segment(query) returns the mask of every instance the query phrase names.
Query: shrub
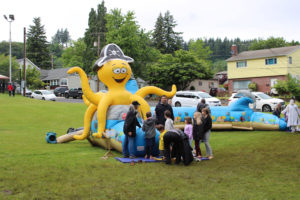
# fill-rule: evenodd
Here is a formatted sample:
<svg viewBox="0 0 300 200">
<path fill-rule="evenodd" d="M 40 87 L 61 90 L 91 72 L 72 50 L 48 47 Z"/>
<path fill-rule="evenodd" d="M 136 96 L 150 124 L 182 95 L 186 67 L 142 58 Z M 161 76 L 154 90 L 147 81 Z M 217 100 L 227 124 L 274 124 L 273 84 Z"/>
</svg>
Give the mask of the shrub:
<svg viewBox="0 0 300 200">
<path fill-rule="evenodd" d="M 252 82 L 248 84 L 248 88 L 253 91 L 257 91 L 257 84 L 254 82 Z"/>
<path fill-rule="evenodd" d="M 289 91 L 287 81 L 283 81 L 279 80 L 278 79 L 277 84 L 276 84 L 272 87 L 275 88 L 279 95 L 285 95 L 289 94 Z"/>
</svg>

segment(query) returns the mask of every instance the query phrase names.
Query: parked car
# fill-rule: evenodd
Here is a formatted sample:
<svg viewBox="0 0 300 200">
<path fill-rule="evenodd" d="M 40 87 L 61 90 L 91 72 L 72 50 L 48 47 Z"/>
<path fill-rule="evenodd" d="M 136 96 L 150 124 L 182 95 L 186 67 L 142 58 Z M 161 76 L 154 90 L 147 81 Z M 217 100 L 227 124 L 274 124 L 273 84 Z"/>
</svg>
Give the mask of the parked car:
<svg viewBox="0 0 300 200">
<path fill-rule="evenodd" d="M 31 94 L 31 98 L 33 98 L 43 100 L 47 100 L 56 101 L 56 97 L 51 91 L 45 90 L 36 90 Z"/>
<path fill-rule="evenodd" d="M 31 97 L 32 91 L 30 89 L 26 88 L 25 91 L 25 96 L 27 97 Z M 17 86 L 16 89 L 16 93 L 18 93 L 22 95 L 23 95 L 23 89 L 19 86 Z"/>
<path fill-rule="evenodd" d="M 180 106 L 186 107 L 190 107 L 197 106 L 197 104 L 202 100 L 200 99 L 205 99 L 207 104 L 210 106 L 221 106 L 221 104 L 220 100 L 216 98 L 211 96 L 207 93 L 206 92 L 192 91 L 178 91 L 174 97 L 173 96 L 172 102 L 173 106 L 178 107 L 182 107 Z"/>
<path fill-rule="evenodd" d="M 66 90 L 65 93 L 65 98 L 73 97 L 74 99 L 78 98 L 82 98 L 83 93 L 82 92 L 82 88 L 73 88 L 69 90 Z"/>
<path fill-rule="evenodd" d="M 276 105 L 280 103 L 284 108 L 285 104 L 284 100 L 276 98 L 273 98 L 266 94 L 262 92 L 252 92 L 256 100 L 256 109 L 260 110 L 263 112 L 271 112 L 275 109 Z M 229 105 L 238 99 L 242 97 L 245 97 L 245 94 L 241 93 L 233 93 L 231 97 L 229 99 Z M 249 107 L 252 108 L 253 108 L 253 104 L 250 104 Z"/>
<path fill-rule="evenodd" d="M 66 87 L 58 87 L 54 89 L 54 94 L 57 96 L 64 96 L 65 95 L 65 91 L 69 89 Z"/>
</svg>

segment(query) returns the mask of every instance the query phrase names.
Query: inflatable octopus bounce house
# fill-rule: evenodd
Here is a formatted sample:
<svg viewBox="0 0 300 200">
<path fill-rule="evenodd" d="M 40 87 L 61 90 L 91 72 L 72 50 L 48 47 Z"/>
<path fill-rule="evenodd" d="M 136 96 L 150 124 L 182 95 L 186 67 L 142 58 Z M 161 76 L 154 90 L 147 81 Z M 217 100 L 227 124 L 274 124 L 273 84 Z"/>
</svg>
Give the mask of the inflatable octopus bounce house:
<svg viewBox="0 0 300 200">
<path fill-rule="evenodd" d="M 81 79 L 82 89 L 84 94 L 83 99 L 87 107 L 84 116 L 84 126 L 83 130 L 56 138 L 54 134 L 47 134 L 46 139 L 49 143 L 61 143 L 73 140 L 82 140 L 87 139 L 91 144 L 108 149 L 114 149 L 122 153 L 122 146 L 125 136 L 123 132 L 124 121 L 130 105 L 134 101 L 138 101 L 140 105 L 139 108 L 138 120 L 142 125 L 142 119 L 146 120 L 146 113 L 150 111 L 153 112 L 155 108 L 150 108 L 147 102 L 144 98 L 150 94 L 154 94 L 158 96 L 164 95 L 171 99 L 176 93 L 176 86 L 172 85 L 172 90 L 168 92 L 153 86 L 147 86 L 139 89 L 136 81 L 133 77 L 129 63 L 133 62 L 133 59 L 124 55 L 123 51 L 115 44 L 108 44 L 102 50 L 99 58 L 92 69 L 97 73 L 99 80 L 103 82 L 108 89 L 107 93 L 98 92 L 94 94 L 89 85 L 87 76 L 81 68 L 77 67 L 71 68 L 68 72 L 69 74 L 78 73 Z M 264 113 L 256 112 L 249 108 L 249 103 L 253 103 L 252 99 L 244 96 L 228 106 L 211 107 L 211 114 L 213 123 L 212 130 L 227 130 L 231 129 L 248 130 L 286 130 L 286 122 L 273 115 Z M 193 113 L 196 111 L 196 107 L 174 107 L 173 109 L 175 124 L 182 124 L 187 116 L 193 117 Z M 145 156 L 145 144 L 144 133 L 141 128 L 137 128 L 137 134 L 135 140 L 135 156 Z M 155 139 L 156 143 L 153 154 L 158 154 L 159 133 L 158 130 Z"/>
</svg>

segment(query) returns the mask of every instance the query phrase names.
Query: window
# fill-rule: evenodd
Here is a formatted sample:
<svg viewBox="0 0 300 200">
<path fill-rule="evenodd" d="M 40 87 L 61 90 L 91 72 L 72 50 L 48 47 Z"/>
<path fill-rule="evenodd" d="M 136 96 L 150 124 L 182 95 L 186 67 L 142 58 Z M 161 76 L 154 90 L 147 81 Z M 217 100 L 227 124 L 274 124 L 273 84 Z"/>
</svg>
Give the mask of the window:
<svg viewBox="0 0 300 200">
<path fill-rule="evenodd" d="M 62 78 L 60 81 L 60 86 L 67 86 L 68 84 L 68 79 L 66 78 Z"/>
<path fill-rule="evenodd" d="M 292 58 L 293 57 L 289 56 L 289 64 L 292 64 Z"/>
<path fill-rule="evenodd" d="M 236 67 L 238 68 L 247 67 L 247 61 L 240 61 L 236 62 Z"/>
<path fill-rule="evenodd" d="M 249 80 L 245 80 L 241 81 L 233 81 L 233 90 L 235 91 L 243 89 L 246 89 L 247 91 L 249 83 L 251 83 L 251 81 Z"/>
<path fill-rule="evenodd" d="M 277 58 L 269 58 L 265 59 L 265 65 L 272 65 L 277 64 Z"/>
<path fill-rule="evenodd" d="M 199 81 L 198 84 L 200 86 L 202 86 L 202 81 Z"/>
</svg>

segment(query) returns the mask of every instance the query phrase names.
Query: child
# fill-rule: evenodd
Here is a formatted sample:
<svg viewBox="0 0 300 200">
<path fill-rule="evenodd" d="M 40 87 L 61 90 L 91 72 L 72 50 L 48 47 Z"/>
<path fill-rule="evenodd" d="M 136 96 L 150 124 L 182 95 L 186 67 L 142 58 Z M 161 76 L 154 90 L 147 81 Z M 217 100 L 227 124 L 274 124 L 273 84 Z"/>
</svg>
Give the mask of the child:
<svg viewBox="0 0 300 200">
<path fill-rule="evenodd" d="M 145 147 L 146 153 L 145 158 L 152 159 L 153 159 L 152 154 L 155 144 L 155 138 L 156 134 L 155 125 L 156 120 L 154 116 L 152 119 L 152 115 L 151 112 L 147 112 L 146 115 L 147 119 L 143 124 L 142 129 L 145 133 L 145 137 L 146 143 Z"/>
<path fill-rule="evenodd" d="M 165 130 L 163 125 L 159 124 L 158 126 L 157 124 L 157 129 L 160 133 L 159 140 L 159 146 L 160 156 L 163 156 L 164 158 L 164 142 L 163 138 L 164 134 L 168 131 Z"/>
<path fill-rule="evenodd" d="M 212 150 L 209 143 L 209 138 L 212 126 L 212 120 L 208 108 L 204 108 L 203 110 L 202 108 L 202 115 L 203 131 L 203 135 L 200 136 L 200 141 L 205 143 L 206 151 L 206 152 L 208 159 L 212 159 L 213 157 Z"/>
<path fill-rule="evenodd" d="M 195 142 L 195 147 L 196 153 L 195 157 L 200 158 L 202 157 L 202 155 L 200 147 L 200 136 L 201 136 L 203 131 L 202 114 L 199 112 L 195 112 L 193 116 L 193 138 Z"/>
<path fill-rule="evenodd" d="M 191 117 L 185 117 L 185 123 L 184 132 L 189 138 L 189 142 L 190 146 L 192 146 L 193 136 L 193 130 L 192 121 Z"/>
<path fill-rule="evenodd" d="M 173 121 L 171 117 L 172 117 L 171 112 L 168 110 L 167 109 L 164 113 L 166 119 L 165 126 L 165 130 L 168 131 L 174 129 Z"/>
</svg>

